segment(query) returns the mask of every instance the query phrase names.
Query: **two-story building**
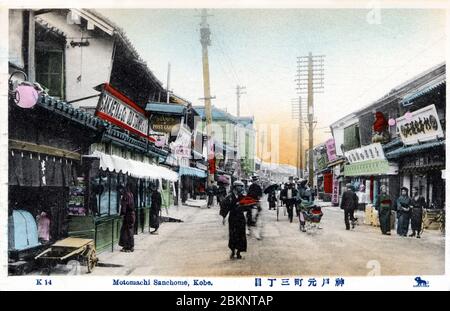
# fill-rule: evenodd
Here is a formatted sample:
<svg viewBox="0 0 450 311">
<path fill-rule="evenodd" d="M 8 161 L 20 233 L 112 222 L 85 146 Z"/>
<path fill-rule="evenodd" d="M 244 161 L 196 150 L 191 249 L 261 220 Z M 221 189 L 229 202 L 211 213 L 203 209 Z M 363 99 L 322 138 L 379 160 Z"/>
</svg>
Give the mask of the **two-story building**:
<svg viewBox="0 0 450 311">
<path fill-rule="evenodd" d="M 34 9 L 29 10 L 10 10 L 9 45 L 9 70 L 11 75 L 9 87 L 9 203 L 11 232 L 9 244 L 12 251 L 21 251 L 30 247 L 24 228 L 29 224 L 19 220 L 28 217 L 31 225 L 39 227 L 36 217 L 43 213 L 49 218 L 50 228 L 45 229 L 50 232 L 41 242 L 37 237 L 33 246 L 41 245 L 69 235 L 89 237 L 95 239 L 97 250 L 113 249 L 117 242 L 120 225 L 118 184 L 132 183 L 137 211 L 136 233 L 144 231 L 148 224 L 150 183 L 158 183 L 163 195 L 163 206 L 167 207 L 173 203 L 174 184 L 179 174 L 159 165 L 170 154 L 167 146 L 157 146 L 158 134 L 151 129 L 145 106 L 149 101 L 166 100 L 167 92 L 142 60 L 122 30 L 116 25 L 93 10 L 67 9 Z"/>
<path fill-rule="evenodd" d="M 371 203 L 377 195 L 381 185 L 385 185 L 392 199 L 398 197 L 401 187 L 406 187 L 410 190 L 414 187 L 418 188 L 420 194 L 424 196 L 429 207 L 433 204 L 438 207 L 443 207 L 445 199 L 444 190 L 445 179 L 443 172 L 445 164 L 445 64 L 439 64 L 398 86 L 377 101 L 342 118 L 331 125 L 335 146 L 336 160 L 329 164 L 333 165 L 334 178 L 341 180 L 341 186 L 348 182 L 352 183 L 357 191 L 365 192 L 366 203 Z"/>
</svg>

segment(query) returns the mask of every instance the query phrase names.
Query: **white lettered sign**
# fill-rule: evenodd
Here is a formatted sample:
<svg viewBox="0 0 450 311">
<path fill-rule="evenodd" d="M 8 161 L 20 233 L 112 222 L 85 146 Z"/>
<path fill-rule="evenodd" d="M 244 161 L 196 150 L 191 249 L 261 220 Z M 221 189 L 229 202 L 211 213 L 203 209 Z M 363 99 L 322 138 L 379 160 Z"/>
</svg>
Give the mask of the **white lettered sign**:
<svg viewBox="0 0 450 311">
<path fill-rule="evenodd" d="M 415 111 L 396 119 L 397 129 L 404 144 L 407 145 L 415 144 L 444 137 L 442 129 L 436 109 L 434 105 L 430 105 Z"/>
</svg>

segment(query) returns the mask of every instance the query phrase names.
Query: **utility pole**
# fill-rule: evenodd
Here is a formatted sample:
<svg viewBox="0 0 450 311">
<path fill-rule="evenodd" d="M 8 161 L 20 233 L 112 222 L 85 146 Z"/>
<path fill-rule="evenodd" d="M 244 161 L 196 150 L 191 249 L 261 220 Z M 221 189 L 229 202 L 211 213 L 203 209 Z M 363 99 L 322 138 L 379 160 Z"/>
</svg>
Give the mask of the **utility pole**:
<svg viewBox="0 0 450 311">
<path fill-rule="evenodd" d="M 167 82 L 167 98 L 166 103 L 169 103 L 170 101 L 170 71 L 171 67 L 170 66 L 170 61 L 168 64 Z"/>
<path fill-rule="evenodd" d="M 215 164 L 214 159 L 214 155 L 212 133 L 212 118 L 211 99 L 210 86 L 209 69 L 208 52 L 208 48 L 211 44 L 211 40 L 210 37 L 211 33 L 209 27 L 207 23 L 207 17 L 212 15 L 207 15 L 207 9 L 202 9 L 201 21 L 200 26 L 200 40 L 202 47 L 203 80 L 204 92 L 205 114 L 206 119 L 207 141 L 207 145 L 208 149 L 207 154 L 209 165 Z M 208 174 L 207 182 L 208 186 L 212 186 L 214 179 L 214 175 L 210 173 L 210 168 L 208 168 L 207 176 Z"/>
<path fill-rule="evenodd" d="M 314 144 L 313 139 L 314 124 L 316 123 L 314 119 L 314 103 L 313 99 L 314 93 L 323 93 L 324 68 L 323 70 L 324 55 L 319 55 L 313 56 L 311 52 L 309 52 L 308 56 L 297 57 L 297 89 L 299 94 L 307 94 L 307 118 L 309 142 L 308 166 L 308 182 L 312 188 L 314 185 L 314 174 L 313 151 Z"/>
<path fill-rule="evenodd" d="M 245 130 L 241 129 L 239 122 L 235 127 L 235 138 L 234 145 L 236 152 L 235 162 L 236 164 L 236 169 L 238 170 L 238 174 L 237 175 L 239 180 L 241 177 L 241 162 L 242 158 L 240 152 L 239 153 L 240 143 L 240 131 L 242 130 L 245 136 Z M 239 119 L 240 115 L 240 96 L 247 93 L 241 91 L 245 89 L 245 87 L 243 86 L 236 85 L 237 106 L 237 110 L 236 115 Z M 245 144 L 245 139 L 244 142 Z"/>
<path fill-rule="evenodd" d="M 297 147 L 297 177 L 303 178 L 304 165 L 303 164 L 303 122 L 304 124 L 303 115 L 303 110 L 307 110 L 302 106 L 302 99 L 300 95 L 298 98 L 292 99 L 292 119 L 298 120 Z"/>
<path fill-rule="evenodd" d="M 240 117 L 240 96 L 244 94 L 246 94 L 246 92 L 241 92 L 247 88 L 245 86 L 241 86 L 237 85 L 236 88 L 237 104 L 237 112 L 236 116 L 239 117 Z"/>
</svg>

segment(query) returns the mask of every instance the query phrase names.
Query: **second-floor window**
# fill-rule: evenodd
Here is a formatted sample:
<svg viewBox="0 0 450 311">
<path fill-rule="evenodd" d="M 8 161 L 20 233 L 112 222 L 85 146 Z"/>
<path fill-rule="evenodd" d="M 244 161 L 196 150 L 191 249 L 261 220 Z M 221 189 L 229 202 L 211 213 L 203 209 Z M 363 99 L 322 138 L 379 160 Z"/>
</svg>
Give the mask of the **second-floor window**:
<svg viewBox="0 0 450 311">
<path fill-rule="evenodd" d="M 59 50 L 36 50 L 36 78 L 37 82 L 41 84 L 44 88 L 48 89 L 49 95 L 62 99 L 64 98 L 64 58 L 63 51 Z"/>
<path fill-rule="evenodd" d="M 60 34 L 37 23 L 36 24 L 36 32 L 35 61 L 36 81 L 43 87 L 48 90 L 49 95 L 61 99 L 65 99 L 65 45 L 66 39 Z"/>
<path fill-rule="evenodd" d="M 344 128 L 344 143 L 345 151 L 347 151 L 360 147 L 360 143 L 359 126 L 358 124 L 355 124 L 348 127 Z"/>
</svg>

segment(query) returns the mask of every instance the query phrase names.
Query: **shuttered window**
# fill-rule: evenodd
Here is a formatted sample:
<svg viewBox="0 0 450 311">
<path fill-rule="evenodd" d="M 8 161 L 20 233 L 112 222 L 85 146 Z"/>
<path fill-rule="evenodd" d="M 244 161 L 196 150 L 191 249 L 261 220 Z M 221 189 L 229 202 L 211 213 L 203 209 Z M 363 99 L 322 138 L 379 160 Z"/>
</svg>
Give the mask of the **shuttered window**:
<svg viewBox="0 0 450 311">
<path fill-rule="evenodd" d="M 361 147 L 360 146 L 359 126 L 358 124 L 354 124 L 354 125 L 344 128 L 344 146 L 346 151 Z"/>
</svg>

